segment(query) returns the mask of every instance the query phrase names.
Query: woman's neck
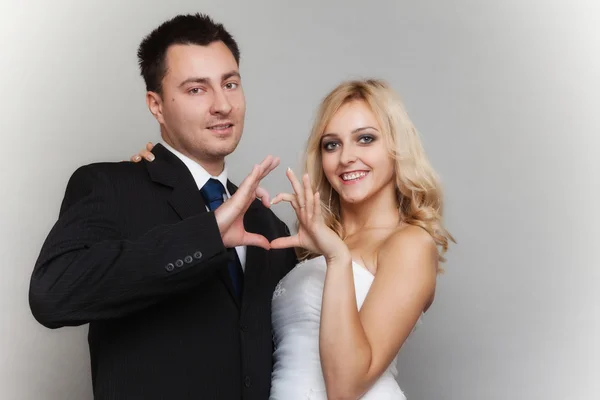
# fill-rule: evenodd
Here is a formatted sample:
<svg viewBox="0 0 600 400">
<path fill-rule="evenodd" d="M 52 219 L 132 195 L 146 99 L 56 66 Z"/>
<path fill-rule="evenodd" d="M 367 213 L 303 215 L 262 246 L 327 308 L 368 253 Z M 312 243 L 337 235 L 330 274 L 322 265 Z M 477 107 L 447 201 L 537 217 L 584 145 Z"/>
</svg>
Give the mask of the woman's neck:
<svg viewBox="0 0 600 400">
<path fill-rule="evenodd" d="M 378 228 L 393 228 L 399 225 L 400 219 L 400 214 L 398 208 L 398 200 L 396 196 L 395 186 L 391 185 L 359 203 L 347 203 L 340 200 L 340 213 L 343 227 L 346 235 L 351 236 L 363 230 Z"/>
</svg>

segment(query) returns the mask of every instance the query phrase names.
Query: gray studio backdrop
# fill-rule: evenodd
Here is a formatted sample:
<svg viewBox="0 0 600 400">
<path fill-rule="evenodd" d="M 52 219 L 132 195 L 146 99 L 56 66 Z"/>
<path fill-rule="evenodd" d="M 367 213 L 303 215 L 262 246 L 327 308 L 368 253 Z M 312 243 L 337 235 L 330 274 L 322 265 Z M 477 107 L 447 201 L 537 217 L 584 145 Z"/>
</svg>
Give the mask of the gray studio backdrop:
<svg viewBox="0 0 600 400">
<path fill-rule="evenodd" d="M 246 131 L 237 153 L 228 160 L 233 180 L 239 182 L 254 163 L 270 153 L 281 156 L 283 165 L 264 182 L 272 194 L 289 188 L 284 176 L 285 166 L 298 167 L 315 108 L 325 93 L 342 79 L 370 76 L 385 78 L 401 93 L 447 190 L 447 225 L 460 244 L 450 251 L 445 275 L 440 277 L 436 302 L 422 326 L 404 347 L 399 361 L 400 381 L 410 400 L 600 399 L 600 348 L 600 306 L 598 257 L 600 164 L 594 157 L 599 148 L 600 9 L 596 2 L 439 0 L 435 1 L 239 1 L 2 1 L 0 5 L 0 108 L 1 140 L 0 172 L 2 193 L 0 256 L 0 398 L 10 400 L 69 400 L 91 399 L 86 327 L 48 330 L 35 323 L 28 309 L 27 296 L 29 276 L 43 241 L 56 218 L 68 177 L 80 165 L 97 161 L 126 159 L 150 140 L 158 140 L 157 125 L 145 107 L 143 85 L 136 66 L 135 50 L 143 35 L 176 13 L 204 11 L 225 23 L 241 43 L 241 67 L 248 104 Z M 292 211 L 282 204 L 274 210 L 293 226 Z"/>
</svg>

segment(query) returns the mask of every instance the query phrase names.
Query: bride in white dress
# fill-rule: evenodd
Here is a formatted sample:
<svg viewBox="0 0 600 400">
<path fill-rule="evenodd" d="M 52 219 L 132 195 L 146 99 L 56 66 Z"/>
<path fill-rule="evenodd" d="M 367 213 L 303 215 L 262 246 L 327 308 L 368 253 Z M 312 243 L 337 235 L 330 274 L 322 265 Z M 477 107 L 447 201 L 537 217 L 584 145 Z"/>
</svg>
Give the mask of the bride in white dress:
<svg viewBox="0 0 600 400">
<path fill-rule="evenodd" d="M 272 248 L 296 247 L 306 250 L 306 260 L 298 265 L 279 283 L 273 295 L 272 318 L 275 351 L 272 378 L 271 399 L 406 399 L 397 382 L 396 358 L 402 345 L 433 301 L 439 264 L 451 238 L 442 223 L 442 196 L 437 177 L 425 155 L 421 143 L 401 101 L 385 83 L 374 80 L 343 82 L 325 98 L 320 107 L 308 144 L 305 175 L 299 181 L 289 168 L 287 174 L 294 190 L 293 194 L 283 193 L 276 196 L 271 203 L 290 202 L 296 213 L 299 223 L 297 236 L 275 239 L 271 244 Z"/>
</svg>

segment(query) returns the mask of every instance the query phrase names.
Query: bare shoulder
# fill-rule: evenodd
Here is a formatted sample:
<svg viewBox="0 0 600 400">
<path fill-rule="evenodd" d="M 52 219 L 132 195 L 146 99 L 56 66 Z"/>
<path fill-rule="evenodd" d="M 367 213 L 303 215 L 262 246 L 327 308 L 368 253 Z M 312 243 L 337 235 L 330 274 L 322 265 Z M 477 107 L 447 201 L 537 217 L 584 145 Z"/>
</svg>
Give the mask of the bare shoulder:
<svg viewBox="0 0 600 400">
<path fill-rule="evenodd" d="M 378 253 L 378 269 L 380 265 L 396 265 L 410 268 L 411 266 L 420 267 L 424 265 L 429 265 L 434 266 L 437 270 L 438 256 L 438 251 L 435 241 L 427 231 L 417 226 L 411 225 L 407 225 L 393 232 L 382 244 Z"/>
</svg>

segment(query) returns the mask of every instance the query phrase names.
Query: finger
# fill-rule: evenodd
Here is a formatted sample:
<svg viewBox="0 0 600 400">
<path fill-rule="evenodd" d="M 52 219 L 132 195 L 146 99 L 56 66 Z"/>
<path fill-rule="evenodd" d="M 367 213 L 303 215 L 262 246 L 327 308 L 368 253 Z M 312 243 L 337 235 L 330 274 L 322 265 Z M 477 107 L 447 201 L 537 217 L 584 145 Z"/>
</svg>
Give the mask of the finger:
<svg viewBox="0 0 600 400">
<path fill-rule="evenodd" d="M 314 213 L 315 217 L 320 218 L 322 218 L 322 209 L 320 197 L 320 192 L 317 191 L 314 195 Z"/>
<path fill-rule="evenodd" d="M 150 151 L 144 150 L 140 152 L 140 155 L 145 159 L 150 162 L 154 161 L 155 157 Z"/>
<path fill-rule="evenodd" d="M 282 201 L 290 202 L 292 206 L 297 213 L 298 213 L 300 208 L 295 195 L 293 194 L 285 193 L 281 193 L 276 196 L 275 197 L 271 202 L 272 205 L 277 204 Z"/>
<path fill-rule="evenodd" d="M 262 179 L 279 166 L 280 162 L 280 158 L 278 157 L 274 157 L 271 163 L 267 169 L 266 173 L 264 173 L 264 176 L 260 179 Z"/>
<path fill-rule="evenodd" d="M 303 178 L 304 191 L 305 195 L 306 213 L 309 218 L 312 218 L 313 214 L 314 197 L 311 186 L 310 181 L 309 175 L 304 173 Z"/>
<path fill-rule="evenodd" d="M 271 203 L 270 202 L 270 198 L 269 194 L 266 189 L 262 188 L 263 187 L 258 187 L 255 192 L 256 197 L 260 199 L 262 203 L 265 207 L 270 208 Z"/>
<path fill-rule="evenodd" d="M 278 157 L 274 157 L 269 154 L 258 166 L 259 171 L 258 176 L 254 176 L 249 180 L 250 182 L 248 190 L 252 192 L 257 192 L 260 181 L 274 169 L 278 166 L 280 161 Z M 269 199 L 268 197 L 263 200 L 263 204 L 268 207 L 270 206 Z"/>
<path fill-rule="evenodd" d="M 257 198 L 264 200 L 261 198 L 265 197 L 266 205 L 270 207 L 269 199 L 270 197 L 267 191 L 263 188 L 259 186 L 262 172 L 260 164 L 257 168 L 257 172 L 251 175 L 249 181 L 248 189 L 248 193 L 245 193 L 247 202 L 246 207 L 247 207 Z"/>
<path fill-rule="evenodd" d="M 279 157 L 274 157 L 270 155 L 269 155 L 260 164 L 262 169 L 260 179 L 261 180 L 265 177 L 279 165 L 280 161 Z"/>
<path fill-rule="evenodd" d="M 148 142 L 146 145 L 146 150 L 150 151 L 152 150 L 154 146 L 152 142 Z"/>
<path fill-rule="evenodd" d="M 252 170 L 250 174 L 243 180 L 238 189 L 235 193 L 230 199 L 234 201 L 245 211 L 245 210 L 255 198 L 255 194 L 258 187 L 258 179 L 260 172 L 260 165 L 255 165 Z"/>
<path fill-rule="evenodd" d="M 258 165 L 254 165 L 253 169 L 251 171 L 242 182 L 239 187 L 236 193 L 241 192 L 243 193 L 256 190 L 256 188 L 252 188 L 255 184 L 260 173 L 260 166 Z"/>
<path fill-rule="evenodd" d="M 293 235 L 295 236 L 281 237 L 273 240 L 270 244 L 271 248 L 274 249 L 280 249 L 287 248 L 300 247 L 299 239 L 297 235 Z"/>
<path fill-rule="evenodd" d="M 304 199 L 304 195 L 302 187 L 295 175 L 291 169 L 292 168 L 288 168 L 287 173 L 288 179 L 289 179 L 296 194 L 298 199 L 298 203 L 301 209 L 305 208 Z"/>
<path fill-rule="evenodd" d="M 246 206 L 249 206 L 256 197 L 260 198 L 264 206 L 269 208 L 271 204 L 268 192 L 264 189 L 259 187 L 260 180 L 279 165 L 279 158 L 275 158 L 269 154 L 259 165 L 255 167 L 250 175 L 243 181 L 238 190 L 239 193 L 241 191 L 240 196 L 244 196 L 246 200 Z M 251 192 L 254 196 L 249 196 Z"/>
<path fill-rule="evenodd" d="M 245 232 L 244 236 L 242 240 L 242 245 L 260 247 L 268 250 L 272 247 L 270 243 L 264 236 L 257 234 L 253 233 Z"/>
<path fill-rule="evenodd" d="M 135 155 L 130 158 L 130 161 L 134 162 L 138 163 L 137 162 L 141 161 L 141 157 L 139 155 Z"/>
<path fill-rule="evenodd" d="M 273 156 L 269 155 L 259 164 L 260 171 L 260 175 L 259 180 L 262 179 L 265 175 L 264 176 L 265 171 L 267 171 L 269 166 L 270 166 L 273 161 Z"/>
<path fill-rule="evenodd" d="M 269 194 L 266 190 L 258 186 L 263 178 L 279 165 L 279 158 L 278 157 L 274 158 L 271 158 L 271 162 L 269 164 L 267 158 L 262 167 L 262 171 L 256 182 L 254 184 L 255 189 L 256 197 L 260 198 L 262 203 L 265 207 L 270 208 L 271 203 Z"/>
</svg>

